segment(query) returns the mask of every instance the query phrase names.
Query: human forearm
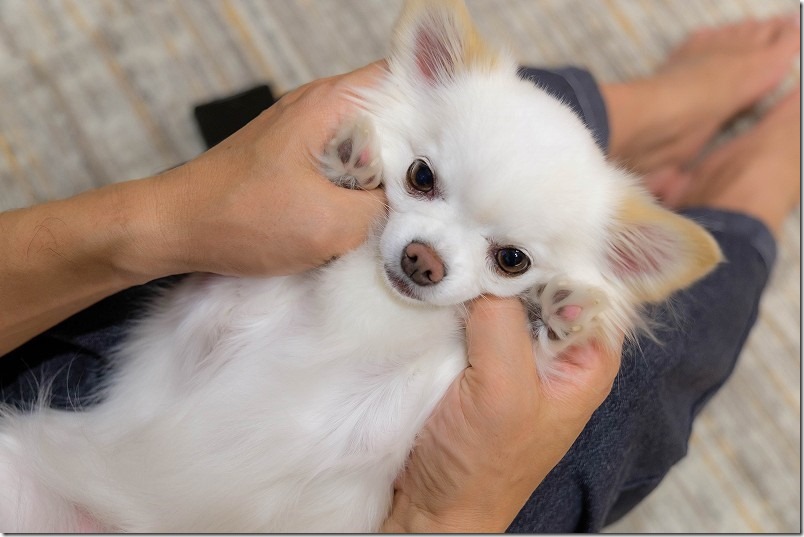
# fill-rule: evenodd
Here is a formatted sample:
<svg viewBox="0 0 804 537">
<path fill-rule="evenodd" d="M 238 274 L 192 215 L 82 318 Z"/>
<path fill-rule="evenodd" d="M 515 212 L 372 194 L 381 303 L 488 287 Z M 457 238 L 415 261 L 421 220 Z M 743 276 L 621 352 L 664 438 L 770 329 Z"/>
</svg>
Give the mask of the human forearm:
<svg viewBox="0 0 804 537">
<path fill-rule="evenodd" d="M 157 277 L 180 271 L 181 265 L 166 254 L 164 223 L 167 217 L 160 213 L 160 206 L 169 196 L 171 177 L 156 177 L 104 187 L 67 199 L 27 208 L 0 213 L 0 341 L 0 356 L 76 312 L 118 291 Z"/>
<path fill-rule="evenodd" d="M 327 181 L 319 172 L 316 159 L 346 118 L 353 114 L 352 90 L 355 86 L 373 83 L 383 73 L 381 65 L 373 65 L 346 75 L 313 82 L 287 95 L 230 138 L 186 164 L 155 177 L 120 183 L 65 200 L 0 214 L 0 356 L 72 314 L 117 291 L 161 276 L 186 272 L 207 272 L 230 275 L 274 275 L 298 272 L 317 266 L 361 244 L 373 222 L 384 214 L 383 191 L 363 192 L 340 188 Z"/>
</svg>

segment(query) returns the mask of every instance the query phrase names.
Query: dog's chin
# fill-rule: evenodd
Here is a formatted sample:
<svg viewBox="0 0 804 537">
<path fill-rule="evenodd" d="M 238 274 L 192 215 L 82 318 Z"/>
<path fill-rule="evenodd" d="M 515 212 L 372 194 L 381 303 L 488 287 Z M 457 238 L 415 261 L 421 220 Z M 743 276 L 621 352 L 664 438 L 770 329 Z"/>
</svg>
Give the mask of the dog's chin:
<svg viewBox="0 0 804 537">
<path fill-rule="evenodd" d="M 415 285 L 405 278 L 397 274 L 392 270 L 386 267 L 384 271 L 386 281 L 391 289 L 398 295 L 409 302 L 421 303 L 425 301 L 420 297 L 415 288 Z"/>
</svg>

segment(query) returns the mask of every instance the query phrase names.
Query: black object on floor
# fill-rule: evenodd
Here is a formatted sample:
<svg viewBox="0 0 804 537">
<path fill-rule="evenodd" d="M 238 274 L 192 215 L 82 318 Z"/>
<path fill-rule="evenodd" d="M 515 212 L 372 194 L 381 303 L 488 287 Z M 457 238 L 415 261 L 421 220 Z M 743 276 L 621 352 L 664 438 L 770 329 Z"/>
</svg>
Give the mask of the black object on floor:
<svg viewBox="0 0 804 537">
<path fill-rule="evenodd" d="M 268 85 L 262 84 L 234 95 L 199 105 L 194 108 L 194 115 L 207 147 L 211 148 L 244 126 L 277 101 Z"/>
</svg>

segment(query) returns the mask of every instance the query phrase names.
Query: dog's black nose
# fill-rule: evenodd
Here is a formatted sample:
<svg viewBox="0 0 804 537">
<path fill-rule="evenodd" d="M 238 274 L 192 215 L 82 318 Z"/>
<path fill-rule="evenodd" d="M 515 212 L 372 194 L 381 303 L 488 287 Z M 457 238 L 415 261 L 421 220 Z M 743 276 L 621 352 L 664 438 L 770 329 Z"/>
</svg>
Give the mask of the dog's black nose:
<svg viewBox="0 0 804 537">
<path fill-rule="evenodd" d="M 438 283 L 445 277 L 445 268 L 443 262 L 433 249 L 429 246 L 418 242 L 412 242 L 404 250 L 401 260 L 401 266 L 404 273 L 420 286 L 430 286 Z"/>
</svg>

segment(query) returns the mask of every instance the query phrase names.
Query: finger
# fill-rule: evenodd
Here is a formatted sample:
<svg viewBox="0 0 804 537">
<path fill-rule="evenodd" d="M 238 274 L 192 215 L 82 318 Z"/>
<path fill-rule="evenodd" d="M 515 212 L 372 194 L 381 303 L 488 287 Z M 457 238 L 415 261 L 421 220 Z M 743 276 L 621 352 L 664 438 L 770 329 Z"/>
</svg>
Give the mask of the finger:
<svg viewBox="0 0 804 537">
<path fill-rule="evenodd" d="M 533 356 L 533 350 L 527 316 L 524 307 L 519 299 L 513 298 L 502 299 L 494 296 L 482 296 L 468 304 L 468 316 L 466 326 L 468 360 L 473 369 L 480 374 L 488 374 L 497 377 L 503 376 L 516 378 L 521 376 L 522 371 L 535 372 L 535 362 Z"/>
<path fill-rule="evenodd" d="M 327 115 L 334 115 L 339 123 L 345 117 L 354 113 L 354 108 L 361 100 L 359 94 L 360 89 L 378 85 L 387 76 L 387 64 L 382 60 L 365 66 L 352 72 L 316 81 L 311 84 L 310 97 L 317 101 L 319 106 L 325 108 Z"/>
<path fill-rule="evenodd" d="M 359 92 L 360 88 L 378 84 L 385 74 L 384 62 L 376 62 L 353 72 L 311 82 L 283 97 L 277 104 L 287 102 L 285 109 L 297 103 L 302 111 L 296 112 L 304 117 L 304 124 L 308 126 L 304 133 L 304 149 L 317 156 L 342 127 L 346 121 L 351 121 L 361 114 L 362 102 Z"/>
<path fill-rule="evenodd" d="M 648 174 L 643 178 L 643 182 L 650 192 L 660 201 L 663 206 L 673 209 L 678 208 L 684 194 L 688 189 L 693 177 L 691 173 L 674 166 L 667 166 Z"/>
<path fill-rule="evenodd" d="M 332 113 L 334 117 L 338 118 L 337 122 L 338 126 L 346 118 L 354 116 L 362 107 L 363 98 L 360 93 L 362 89 L 378 86 L 387 74 L 387 68 L 384 60 L 367 65 L 347 74 L 334 77 L 334 90 L 332 94 L 335 98 L 329 101 L 333 107 Z"/>
<path fill-rule="evenodd" d="M 621 364 L 622 337 L 615 342 L 606 344 L 594 339 L 582 345 L 568 349 L 558 360 L 553 369 L 555 373 L 549 376 L 543 384 L 543 397 L 551 412 L 557 414 L 558 421 L 575 420 L 586 421 L 609 394 Z"/>
<path fill-rule="evenodd" d="M 358 87 L 369 87 L 377 84 L 388 74 L 388 65 L 386 60 L 382 59 L 374 62 L 349 73 L 341 75 L 341 81 L 347 84 Z"/>
<path fill-rule="evenodd" d="M 601 375 L 607 378 L 613 379 L 619 369 L 621 361 L 622 346 L 624 342 L 624 334 L 619 333 L 613 341 L 606 343 L 600 339 L 593 339 L 578 348 L 571 348 L 559 359 L 575 369 L 577 375 Z"/>
</svg>

